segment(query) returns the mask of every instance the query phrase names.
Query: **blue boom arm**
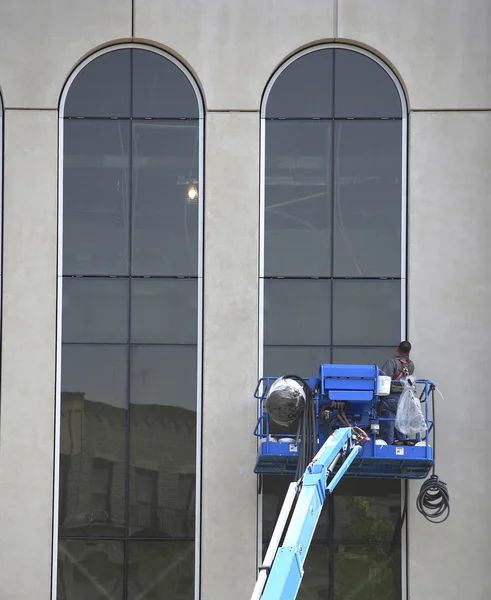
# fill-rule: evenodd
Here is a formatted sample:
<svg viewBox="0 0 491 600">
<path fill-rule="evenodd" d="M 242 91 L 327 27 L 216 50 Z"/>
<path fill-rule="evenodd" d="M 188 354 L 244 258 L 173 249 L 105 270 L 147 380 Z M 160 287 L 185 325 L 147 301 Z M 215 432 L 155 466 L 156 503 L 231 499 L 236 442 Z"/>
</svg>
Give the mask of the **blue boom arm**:
<svg viewBox="0 0 491 600">
<path fill-rule="evenodd" d="M 361 446 L 352 442 L 353 432 L 350 427 L 338 429 L 328 438 L 306 470 L 300 482 L 291 484 L 262 566 L 251 600 L 295 600 L 304 572 L 303 567 L 326 496 L 332 492 L 351 464 L 361 450 Z M 296 496 L 298 491 L 298 499 L 282 546 L 277 549 Z M 336 464 L 342 461 L 334 477 L 328 481 Z"/>
</svg>

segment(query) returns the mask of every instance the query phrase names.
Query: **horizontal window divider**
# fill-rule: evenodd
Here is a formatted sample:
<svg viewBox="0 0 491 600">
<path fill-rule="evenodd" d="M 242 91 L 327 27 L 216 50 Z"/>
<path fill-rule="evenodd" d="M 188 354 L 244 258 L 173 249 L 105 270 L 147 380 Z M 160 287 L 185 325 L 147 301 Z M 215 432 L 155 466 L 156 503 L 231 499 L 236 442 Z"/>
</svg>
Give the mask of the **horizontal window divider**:
<svg viewBox="0 0 491 600">
<path fill-rule="evenodd" d="M 189 275 L 184 276 L 176 275 L 177 276 L 169 275 L 84 275 L 63 274 L 65 275 L 60 276 L 65 279 L 121 279 L 125 280 L 136 279 L 158 279 L 181 280 L 197 280 L 201 278 L 201 277 L 197 275 L 187 276 Z"/>
<path fill-rule="evenodd" d="M 357 277 L 345 276 L 264 276 L 259 279 L 270 280 L 322 280 L 329 281 L 327 280 L 358 281 L 401 281 L 404 279 L 399 276 L 362 277 L 364 276 Z"/>
<path fill-rule="evenodd" d="M 196 542 L 195 538 L 184 538 L 152 537 L 122 536 L 80 536 L 59 535 L 58 540 L 62 542 L 67 541 L 85 541 L 91 543 L 102 541 L 129 542 L 146 542 L 150 541 L 155 542 Z"/>
<path fill-rule="evenodd" d="M 402 121 L 402 117 L 262 117 L 266 121 Z"/>
<path fill-rule="evenodd" d="M 186 347 L 193 348 L 197 346 L 197 342 L 195 343 L 172 343 L 150 342 L 127 342 L 129 341 L 121 342 L 66 342 L 62 341 L 62 346 L 112 346 L 110 347 L 119 346 L 146 346 L 169 347 Z"/>
<path fill-rule="evenodd" d="M 201 118 L 197 117 L 143 117 L 104 116 L 64 116 L 62 120 L 68 121 L 73 120 L 110 121 L 182 121 L 199 122 Z"/>
</svg>

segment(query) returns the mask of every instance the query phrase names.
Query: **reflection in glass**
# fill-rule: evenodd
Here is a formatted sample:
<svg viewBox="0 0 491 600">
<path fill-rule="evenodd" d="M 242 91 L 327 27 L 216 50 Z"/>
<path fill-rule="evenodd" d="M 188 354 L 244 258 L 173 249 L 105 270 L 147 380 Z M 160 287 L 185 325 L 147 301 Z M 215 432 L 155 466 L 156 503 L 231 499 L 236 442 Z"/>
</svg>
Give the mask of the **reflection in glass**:
<svg viewBox="0 0 491 600">
<path fill-rule="evenodd" d="M 376 341 L 379 345 L 395 346 L 400 340 L 401 296 L 401 281 L 337 280 L 333 282 L 333 309 L 335 316 L 333 323 L 333 343 L 341 345 L 369 345 Z"/>
<path fill-rule="evenodd" d="M 129 215 L 129 192 L 130 178 L 129 167 L 130 123 L 126 121 L 84 120 L 64 120 L 64 167 L 63 186 L 64 190 L 63 223 L 63 275 L 123 275 L 128 273 Z"/>
<path fill-rule="evenodd" d="M 304 566 L 305 571 L 297 597 L 297 600 L 329 600 L 330 581 L 329 578 L 329 548 L 327 543 L 317 543 L 314 541 L 311 545 Z"/>
<path fill-rule="evenodd" d="M 264 281 L 265 338 L 265 345 L 329 345 L 331 340 L 330 331 L 330 308 L 331 282 L 327 280 L 315 280 L 305 279 L 299 280 L 273 279 Z M 301 311 L 297 310 L 300 305 L 302 307 Z"/>
<path fill-rule="evenodd" d="M 128 341 L 129 281 L 124 279 L 82 278 L 65 278 L 63 282 L 63 306 L 62 313 L 63 319 L 62 328 L 63 342 L 82 343 L 123 343 Z"/>
<path fill-rule="evenodd" d="M 265 164 L 265 276 L 325 276 L 331 274 L 331 199 L 332 175 L 331 171 L 332 123 L 328 121 L 270 121 L 267 126 Z"/>
<path fill-rule="evenodd" d="M 194 599 L 194 542 L 169 541 L 134 541 L 128 543 L 129 554 L 128 573 L 128 600 L 190 600 Z"/>
<path fill-rule="evenodd" d="M 334 276 L 400 277 L 401 269 L 401 126 L 399 121 L 357 121 L 336 121 L 334 134 L 335 153 L 334 170 L 335 174 L 334 227 Z"/>
<path fill-rule="evenodd" d="M 313 377 L 318 375 L 320 364 L 331 362 L 331 348 L 318 346 L 264 346 L 263 368 L 264 376 L 269 376 L 274 377 L 289 374 L 296 374 L 301 377 Z"/>
<path fill-rule="evenodd" d="M 64 109 L 64 117 L 130 117 L 131 49 L 119 49 L 119 50 L 106 53 L 93 60 L 82 69 L 70 86 Z"/>
<path fill-rule="evenodd" d="M 401 511 L 401 483 L 397 480 L 361 480 L 345 478 L 336 489 L 333 499 L 334 503 L 334 536 L 335 540 L 373 542 L 392 542 L 397 533 Z"/>
<path fill-rule="evenodd" d="M 195 519 L 196 435 L 196 346 L 136 346 L 131 349 L 131 395 L 130 436 L 131 492 L 130 523 L 131 533 L 148 537 L 154 536 L 192 539 L 194 535 Z"/>
<path fill-rule="evenodd" d="M 376 62 L 370 58 L 358 52 L 342 49 L 335 49 L 335 85 L 334 114 L 335 118 L 352 117 L 377 118 L 402 117 L 402 108 L 399 93 L 389 74 Z"/>
<path fill-rule="evenodd" d="M 154 52 L 136 48 L 133 52 L 133 117 L 199 118 L 197 97 L 189 80 L 182 70 L 171 61 Z"/>
<path fill-rule="evenodd" d="M 389 600 L 401 600 L 401 560 L 400 547 L 378 544 L 363 545 L 347 543 L 336 544 L 336 553 L 334 557 L 334 600 L 365 600 L 369 598 Z"/>
<path fill-rule="evenodd" d="M 132 309 L 131 320 L 131 342 L 136 343 L 187 344 L 197 344 L 197 336 L 198 287 L 196 279 L 158 279 L 145 278 L 141 279 L 133 279 L 131 285 L 131 305 Z"/>
<path fill-rule="evenodd" d="M 319 117 L 328 118 L 333 116 L 332 99 L 332 82 L 334 50 L 324 49 L 311 52 L 295 60 L 278 76 L 269 95 L 266 110 L 266 118 L 308 118 Z"/>
<path fill-rule="evenodd" d="M 375 364 L 380 367 L 386 362 L 387 358 L 394 355 L 394 346 L 389 346 L 387 347 L 333 347 L 332 354 L 332 362 L 339 364 Z"/>
<path fill-rule="evenodd" d="M 115 541 L 59 541 L 57 600 L 108 600 L 123 600 L 123 543 Z"/>
<path fill-rule="evenodd" d="M 60 478 L 60 504 L 63 508 L 59 523 L 61 535 L 94 536 L 123 536 L 125 531 L 125 513 L 126 479 L 124 462 L 126 454 L 125 432 L 127 419 L 127 348 L 122 346 L 78 345 L 64 345 L 62 358 L 61 427 L 61 461 L 64 476 Z"/>
<path fill-rule="evenodd" d="M 132 275 L 196 276 L 198 268 L 198 202 L 189 202 L 188 191 L 191 182 L 197 184 L 199 169 L 199 121 L 170 121 L 133 122 L 132 177 Z"/>
</svg>

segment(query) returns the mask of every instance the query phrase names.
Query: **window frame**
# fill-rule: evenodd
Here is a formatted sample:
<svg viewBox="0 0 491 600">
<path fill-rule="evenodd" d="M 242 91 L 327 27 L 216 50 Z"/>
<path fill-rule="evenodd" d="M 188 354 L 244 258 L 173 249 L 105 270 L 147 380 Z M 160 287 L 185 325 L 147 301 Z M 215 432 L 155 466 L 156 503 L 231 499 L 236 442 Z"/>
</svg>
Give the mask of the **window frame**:
<svg viewBox="0 0 491 600">
<path fill-rule="evenodd" d="M 195 517 L 194 600 L 199 600 L 200 594 L 201 562 L 201 489 L 202 465 L 202 386 L 203 336 L 203 277 L 204 255 L 204 145 L 205 113 L 204 97 L 191 71 L 171 54 L 157 47 L 139 43 L 122 43 L 112 45 L 99 50 L 84 59 L 75 67 L 66 81 L 60 96 L 58 111 L 58 158 L 57 213 L 58 217 L 57 236 L 56 330 L 54 447 L 53 486 L 52 553 L 51 598 L 55 600 L 57 592 L 58 568 L 58 544 L 59 515 L 61 420 L 61 379 L 62 329 L 63 275 L 63 179 L 64 157 L 64 113 L 66 100 L 72 84 L 81 71 L 94 60 L 108 53 L 125 49 L 144 50 L 161 56 L 176 65 L 189 81 L 195 94 L 198 106 L 198 162 L 198 266 L 196 279 L 198 284 L 197 323 L 196 420 L 196 486 Z M 0 133 L 2 126 L 3 105 L 0 98 Z M 2 153 L 0 144 L 0 179 L 1 175 Z"/>
<path fill-rule="evenodd" d="M 280 65 L 270 78 L 264 90 L 261 102 L 260 113 L 260 186 L 259 209 L 259 300 L 258 343 L 258 361 L 259 373 L 263 374 L 264 354 L 264 298 L 265 228 L 266 212 L 265 195 L 266 133 L 267 123 L 266 108 L 270 93 L 277 80 L 284 70 L 297 60 L 313 52 L 324 50 L 336 49 L 353 51 L 371 59 L 388 74 L 395 86 L 400 97 L 402 114 L 401 119 L 402 134 L 401 165 L 401 272 L 400 276 L 401 288 L 401 316 L 400 339 L 405 339 L 407 332 L 407 256 L 408 234 L 407 221 L 408 199 L 407 173 L 408 169 L 408 104 L 405 92 L 400 80 L 392 70 L 381 58 L 365 49 L 354 45 L 339 43 L 326 43 L 309 47 L 292 55 Z M 401 533 L 401 600 L 407 600 L 407 562 L 408 558 L 407 545 L 407 537 L 408 519 L 407 515 Z M 257 566 L 262 563 L 262 492 L 257 495 Z M 401 515 L 404 513 L 407 500 L 407 484 L 401 479 Z"/>
</svg>

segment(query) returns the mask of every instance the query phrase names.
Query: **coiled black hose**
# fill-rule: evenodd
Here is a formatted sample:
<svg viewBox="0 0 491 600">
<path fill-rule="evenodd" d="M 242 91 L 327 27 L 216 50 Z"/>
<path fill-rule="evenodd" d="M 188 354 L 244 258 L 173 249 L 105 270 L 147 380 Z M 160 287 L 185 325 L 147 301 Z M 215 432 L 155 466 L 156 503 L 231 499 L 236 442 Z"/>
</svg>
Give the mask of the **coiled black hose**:
<svg viewBox="0 0 491 600">
<path fill-rule="evenodd" d="M 438 476 L 433 473 L 422 485 L 417 498 L 417 507 L 419 512 L 429 521 L 433 523 L 442 523 L 447 520 L 450 514 L 450 501 L 449 494 L 446 483 L 440 480 Z"/>
</svg>

